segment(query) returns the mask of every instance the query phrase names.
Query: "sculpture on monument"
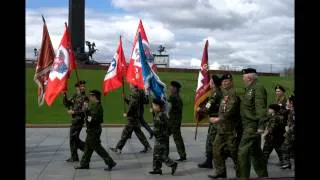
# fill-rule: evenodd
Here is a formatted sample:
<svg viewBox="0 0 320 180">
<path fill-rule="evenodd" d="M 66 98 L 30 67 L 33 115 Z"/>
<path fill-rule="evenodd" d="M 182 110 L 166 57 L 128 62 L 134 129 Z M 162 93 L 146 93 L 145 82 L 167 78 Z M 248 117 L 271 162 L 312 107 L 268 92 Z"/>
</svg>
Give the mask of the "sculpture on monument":
<svg viewBox="0 0 320 180">
<path fill-rule="evenodd" d="M 90 41 L 86 41 L 86 45 L 88 46 L 89 51 L 87 52 L 81 53 L 81 47 L 78 47 L 76 52 L 76 56 L 77 60 L 85 64 L 97 64 L 99 63 L 95 61 L 93 57 L 93 56 L 96 52 L 98 49 L 95 48 L 96 46 L 94 42 L 92 44 Z"/>
</svg>

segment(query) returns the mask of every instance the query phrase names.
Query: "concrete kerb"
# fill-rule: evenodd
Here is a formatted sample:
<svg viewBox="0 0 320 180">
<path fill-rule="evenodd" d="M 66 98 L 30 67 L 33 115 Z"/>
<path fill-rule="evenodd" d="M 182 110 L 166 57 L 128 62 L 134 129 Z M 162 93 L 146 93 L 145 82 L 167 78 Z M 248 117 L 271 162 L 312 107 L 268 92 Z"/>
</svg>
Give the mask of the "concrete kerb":
<svg viewBox="0 0 320 180">
<path fill-rule="evenodd" d="M 69 128 L 70 126 L 70 124 L 26 124 L 25 127 L 28 128 Z M 102 124 L 102 127 L 115 128 L 123 127 L 126 124 Z M 184 123 L 180 126 L 185 127 L 196 127 L 196 123 Z M 206 123 L 200 123 L 199 122 L 198 127 L 206 127 L 210 124 Z M 152 124 L 149 125 L 152 126 Z M 85 125 L 84 126 L 85 128 Z"/>
</svg>

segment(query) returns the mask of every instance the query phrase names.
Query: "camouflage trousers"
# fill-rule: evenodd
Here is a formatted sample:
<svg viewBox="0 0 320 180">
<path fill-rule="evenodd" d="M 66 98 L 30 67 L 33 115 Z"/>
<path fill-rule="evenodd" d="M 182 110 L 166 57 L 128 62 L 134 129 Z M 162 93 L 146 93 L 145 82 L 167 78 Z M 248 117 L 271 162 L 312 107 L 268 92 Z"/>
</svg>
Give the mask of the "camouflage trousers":
<svg viewBox="0 0 320 180">
<path fill-rule="evenodd" d="M 142 116 L 140 120 L 141 126 L 143 126 L 149 133 L 151 136 L 153 133 L 153 131 L 149 125 L 145 120 L 143 116 Z"/>
<path fill-rule="evenodd" d="M 283 157 L 283 163 L 284 165 L 291 164 L 290 161 L 290 156 L 291 158 L 294 153 L 293 151 L 294 143 L 294 136 L 290 134 L 286 134 L 283 144 L 281 145 L 281 149 Z"/>
<path fill-rule="evenodd" d="M 172 135 L 175 143 L 176 145 L 177 151 L 181 159 L 182 158 L 186 157 L 186 154 L 184 142 L 181 134 L 181 125 L 176 125 L 174 126 L 169 126 L 169 135 Z"/>
<path fill-rule="evenodd" d="M 222 134 L 219 133 L 217 134 L 213 143 L 213 160 L 215 167 L 216 174 L 221 174 L 226 173 L 226 169 L 225 160 L 230 156 L 233 161 L 236 168 L 237 164 L 237 154 L 241 136 L 237 136 L 237 134 L 232 132 L 226 132 Z M 237 167 L 236 170 L 237 172 Z"/>
<path fill-rule="evenodd" d="M 70 138 L 70 142 L 69 140 L 70 145 L 71 157 L 74 160 L 79 160 L 78 153 L 78 149 L 81 149 L 79 150 L 84 151 L 85 147 L 85 143 L 79 138 L 81 131 L 83 127 L 83 120 L 81 119 L 73 119 L 72 122 L 70 129 L 70 135 L 69 133 Z"/>
<path fill-rule="evenodd" d="M 269 157 L 273 150 L 274 148 L 278 156 L 280 163 L 283 164 L 283 157 L 281 149 L 281 145 L 283 144 L 284 140 L 283 134 L 282 136 L 281 134 L 277 136 L 266 135 L 265 140 L 263 148 L 263 152 L 266 163 L 268 162 Z"/>
<path fill-rule="evenodd" d="M 101 144 L 100 138 L 102 130 L 101 127 L 97 129 L 87 129 L 87 134 L 85 143 L 85 147 L 83 156 L 80 163 L 81 166 L 89 166 L 90 160 L 92 155 L 94 151 L 103 159 L 106 165 L 110 165 L 115 163 L 108 153 Z"/>
<path fill-rule="evenodd" d="M 257 129 L 255 128 L 248 128 L 244 127 L 244 131 L 242 136 L 241 139 L 238 150 L 238 158 L 237 163 L 238 173 L 237 177 L 241 179 L 245 179 L 249 177 L 250 175 L 251 165 L 251 161 L 253 165 L 253 167 L 258 177 L 266 177 L 268 176 L 267 167 L 261 147 L 261 135 L 257 133 Z"/>
<path fill-rule="evenodd" d="M 169 137 L 165 137 L 167 138 L 157 138 L 155 139 L 153 155 L 153 170 L 158 170 L 162 168 L 162 163 L 164 163 L 167 165 L 165 166 L 171 167 L 174 163 L 175 162 L 168 157 L 169 153 Z"/>
<path fill-rule="evenodd" d="M 142 131 L 140 126 L 139 125 L 127 124 L 124 128 L 121 135 L 121 139 L 119 141 L 116 146 L 116 148 L 122 150 L 122 149 L 126 142 L 130 137 L 134 131 L 139 140 L 143 145 L 146 148 L 150 147 L 150 145 L 146 138 L 146 137 Z"/>
<path fill-rule="evenodd" d="M 215 139 L 217 133 L 217 129 L 216 125 L 215 125 L 211 123 L 210 122 L 208 129 L 208 131 L 206 141 L 206 152 L 205 150 L 207 157 L 209 153 L 211 156 L 213 152 L 213 143 Z"/>
</svg>

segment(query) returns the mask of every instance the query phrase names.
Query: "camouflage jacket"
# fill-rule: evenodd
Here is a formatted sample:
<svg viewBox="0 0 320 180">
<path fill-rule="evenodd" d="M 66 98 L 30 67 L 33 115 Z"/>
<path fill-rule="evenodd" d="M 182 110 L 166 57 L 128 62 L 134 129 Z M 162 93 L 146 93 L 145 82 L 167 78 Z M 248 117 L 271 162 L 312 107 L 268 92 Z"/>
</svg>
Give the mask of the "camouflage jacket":
<svg viewBox="0 0 320 180">
<path fill-rule="evenodd" d="M 240 100 L 233 88 L 229 90 L 223 90 L 223 96 L 219 109 L 219 115 L 220 121 L 218 124 L 219 128 L 218 129 L 218 133 L 221 134 L 234 132 L 238 134 L 241 133 L 241 127 L 240 106 Z"/>
<path fill-rule="evenodd" d="M 288 132 L 287 130 L 286 135 L 294 135 L 295 131 L 295 111 L 293 110 L 289 110 L 288 121 L 287 120 Z"/>
<path fill-rule="evenodd" d="M 179 94 L 174 94 L 176 95 L 170 95 L 168 101 L 169 104 L 170 102 L 169 108 L 170 106 L 169 115 L 169 126 L 173 126 L 175 125 L 180 126 L 181 124 L 182 119 L 182 115 L 183 103 L 181 98 Z"/>
<path fill-rule="evenodd" d="M 265 88 L 258 82 L 254 82 L 253 84 L 246 88 L 243 96 L 241 99 L 240 108 L 240 112 L 243 126 L 245 132 L 245 130 L 252 131 L 256 132 L 257 129 L 265 129 L 265 123 L 267 120 L 267 92 Z"/>
<path fill-rule="evenodd" d="M 219 107 L 223 96 L 221 91 L 222 90 L 218 89 L 217 90 L 213 95 L 209 97 L 207 101 L 201 105 L 200 104 L 200 109 L 199 113 L 206 114 L 208 114 L 210 118 L 211 117 L 218 117 L 219 111 Z"/>
<path fill-rule="evenodd" d="M 285 129 L 283 117 L 280 113 L 276 113 L 276 114 L 269 116 L 267 121 L 266 124 L 266 128 L 268 132 L 268 134 L 266 136 L 267 138 L 282 137 L 284 134 Z"/>
<path fill-rule="evenodd" d="M 127 104 L 128 104 L 127 111 L 127 116 L 129 123 L 134 124 L 138 124 L 139 122 L 141 104 L 140 94 L 139 90 L 137 90 L 131 94 L 127 100 L 127 98 L 125 99 Z"/>
<path fill-rule="evenodd" d="M 66 107 L 73 110 L 74 111 L 74 115 L 73 113 L 72 118 L 84 118 L 85 116 L 85 111 L 83 106 L 84 104 L 84 102 L 88 102 L 88 97 L 84 94 L 79 94 L 75 93 L 69 100 L 66 95 L 65 97 L 64 95 L 63 102 L 63 103 L 65 106 Z"/>
<path fill-rule="evenodd" d="M 163 112 L 156 112 L 154 117 L 153 119 L 154 127 L 153 129 L 155 138 L 157 139 L 161 139 L 166 138 L 169 136 L 168 133 L 168 119 L 167 115 Z"/>
<path fill-rule="evenodd" d="M 289 112 L 286 108 L 286 105 L 287 101 L 286 97 L 282 97 L 284 98 L 277 100 L 276 98 L 275 103 L 276 105 L 277 103 L 280 107 L 280 112 L 279 110 L 280 115 L 284 116 L 283 117 L 284 123 L 287 124 L 287 121 Z"/>
<path fill-rule="evenodd" d="M 100 102 L 98 103 L 90 103 L 86 114 L 87 114 L 86 123 L 87 129 L 92 129 L 101 127 L 101 123 L 103 123 L 103 108 Z"/>
</svg>

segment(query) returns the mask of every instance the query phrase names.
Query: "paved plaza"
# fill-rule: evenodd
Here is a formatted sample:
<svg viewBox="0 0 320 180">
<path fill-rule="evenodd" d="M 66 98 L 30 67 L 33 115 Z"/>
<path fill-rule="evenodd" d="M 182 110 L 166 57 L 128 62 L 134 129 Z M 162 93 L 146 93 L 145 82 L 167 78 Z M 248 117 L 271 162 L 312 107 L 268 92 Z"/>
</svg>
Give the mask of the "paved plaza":
<svg viewBox="0 0 320 180">
<path fill-rule="evenodd" d="M 150 175 L 148 172 L 152 170 L 152 151 L 148 153 L 144 154 L 138 152 L 144 148 L 134 134 L 124 147 L 121 154 L 118 154 L 110 151 L 109 148 L 115 146 L 121 135 L 122 128 L 104 127 L 101 138 L 102 144 L 117 163 L 117 166 L 111 172 L 103 170 L 106 166 L 101 158 L 94 152 L 92 157 L 89 170 L 75 170 L 74 167 L 78 163 L 68 163 L 64 161 L 70 156 L 69 145 L 69 128 L 26 128 L 26 179 L 29 180 L 144 180 L 163 179 L 167 180 L 171 179 L 178 180 L 207 180 L 209 174 L 213 174 L 213 170 L 207 169 L 201 169 L 196 166 L 205 159 L 205 143 L 207 131 L 207 127 L 199 127 L 196 142 L 194 138 L 195 127 L 182 127 L 182 134 L 186 146 L 187 156 L 187 161 L 179 163 L 175 176 L 170 175 L 171 169 L 167 167 L 163 164 L 163 175 Z M 281 170 L 278 164 L 278 159 L 275 152 L 273 151 L 269 160 L 268 171 L 270 177 L 294 177 L 294 167 L 290 170 Z M 170 157 L 175 160 L 179 158 L 173 139 L 170 136 Z M 233 168 L 232 160 L 228 157 L 227 162 L 228 173 L 227 174 L 228 178 L 235 178 L 235 172 Z M 80 139 L 85 140 L 85 128 L 83 128 Z M 251 176 L 256 177 L 255 171 L 251 168 Z M 154 139 L 148 140 L 153 148 Z M 84 154 L 79 150 L 79 158 Z M 148 138 L 149 134 L 143 129 Z"/>
</svg>

